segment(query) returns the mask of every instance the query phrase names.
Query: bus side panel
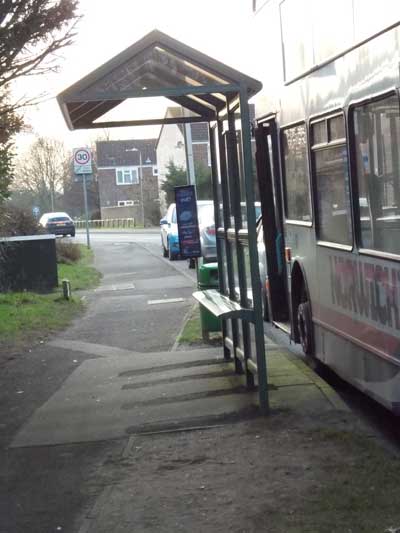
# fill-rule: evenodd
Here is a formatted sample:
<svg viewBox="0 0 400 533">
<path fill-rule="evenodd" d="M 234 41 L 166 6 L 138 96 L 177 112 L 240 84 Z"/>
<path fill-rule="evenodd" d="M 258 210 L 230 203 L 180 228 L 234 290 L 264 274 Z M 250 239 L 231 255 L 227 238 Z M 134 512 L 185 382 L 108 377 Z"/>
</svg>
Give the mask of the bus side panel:
<svg viewBox="0 0 400 533">
<path fill-rule="evenodd" d="M 386 361 L 359 347 L 352 342 L 320 326 L 315 324 L 315 334 L 316 348 L 318 357 L 341 377 L 398 415 L 400 414 L 400 367 L 396 364 Z"/>
<path fill-rule="evenodd" d="M 315 237 L 314 227 L 305 227 L 288 223 L 284 225 L 285 231 L 285 246 L 291 250 L 291 263 L 287 265 L 288 279 L 288 285 L 291 301 L 292 295 L 292 271 L 296 262 L 301 266 L 305 273 L 306 280 L 305 281 L 309 291 L 310 302 L 318 301 L 319 297 L 319 288 L 316 282 L 316 260 Z M 295 308 L 292 312 L 296 312 Z"/>
</svg>

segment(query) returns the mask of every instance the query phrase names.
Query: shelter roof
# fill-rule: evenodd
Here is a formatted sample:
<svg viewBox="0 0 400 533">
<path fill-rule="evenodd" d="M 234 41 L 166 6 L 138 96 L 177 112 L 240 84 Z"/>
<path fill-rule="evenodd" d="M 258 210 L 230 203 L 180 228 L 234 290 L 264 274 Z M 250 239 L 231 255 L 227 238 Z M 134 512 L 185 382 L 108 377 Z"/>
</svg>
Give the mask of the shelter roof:
<svg viewBox="0 0 400 533">
<path fill-rule="evenodd" d="M 263 87 L 260 82 L 180 42 L 157 30 L 153 31 L 58 95 L 57 99 L 69 128 L 74 129 L 100 128 L 118 126 L 160 124 L 209 121 L 215 119 L 237 95 L 239 89 L 244 89 L 249 99 Z M 129 98 L 157 97 L 165 97 L 189 110 L 180 117 L 150 119 L 138 118 L 134 120 L 104 121 L 100 118 Z"/>
</svg>

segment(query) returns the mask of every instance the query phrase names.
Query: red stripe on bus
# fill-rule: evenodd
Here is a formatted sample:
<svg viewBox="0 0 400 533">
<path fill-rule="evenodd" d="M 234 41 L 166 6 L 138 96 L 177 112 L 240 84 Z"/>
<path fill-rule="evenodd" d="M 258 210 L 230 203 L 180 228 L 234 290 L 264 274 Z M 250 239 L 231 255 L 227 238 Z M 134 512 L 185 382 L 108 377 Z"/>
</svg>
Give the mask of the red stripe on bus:
<svg viewBox="0 0 400 533">
<path fill-rule="evenodd" d="M 355 319 L 336 310 L 314 302 L 313 307 L 314 321 L 318 324 L 335 333 L 344 337 L 365 349 L 381 357 L 397 364 L 400 364 L 400 339 L 378 328 L 366 323 Z"/>
</svg>

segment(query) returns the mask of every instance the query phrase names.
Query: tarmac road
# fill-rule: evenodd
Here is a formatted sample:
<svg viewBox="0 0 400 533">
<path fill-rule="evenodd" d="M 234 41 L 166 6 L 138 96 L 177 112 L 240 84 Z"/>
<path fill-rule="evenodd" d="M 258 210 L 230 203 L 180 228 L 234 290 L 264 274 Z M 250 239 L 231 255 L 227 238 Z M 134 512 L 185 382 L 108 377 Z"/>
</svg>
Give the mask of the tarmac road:
<svg viewBox="0 0 400 533">
<path fill-rule="evenodd" d="M 95 291 L 86 295 L 88 306 L 86 314 L 76 320 L 71 327 L 52 339 L 52 344 L 43 343 L 11 360 L 0 371 L 0 533 L 42 533 L 74 531 L 82 513 L 91 506 L 107 481 L 102 479 L 100 466 L 121 454 L 121 441 L 79 443 L 66 445 L 8 448 L 15 436 L 41 405 L 56 393 L 72 373 L 87 360 L 96 358 L 95 351 L 114 350 L 117 357 L 127 349 L 141 352 L 170 350 L 182 325 L 185 316 L 192 304 L 190 296 L 195 286 L 195 274 L 188 269 L 185 261 L 170 263 L 161 256 L 159 229 L 130 233 L 92 233 L 91 239 L 96 258 L 95 265 L 103 274 L 102 285 Z M 79 234 L 75 241 L 84 241 L 85 235 Z M 77 350 L 71 351 L 68 346 L 78 346 Z M 84 350 L 94 344 L 95 350 Z"/>
</svg>

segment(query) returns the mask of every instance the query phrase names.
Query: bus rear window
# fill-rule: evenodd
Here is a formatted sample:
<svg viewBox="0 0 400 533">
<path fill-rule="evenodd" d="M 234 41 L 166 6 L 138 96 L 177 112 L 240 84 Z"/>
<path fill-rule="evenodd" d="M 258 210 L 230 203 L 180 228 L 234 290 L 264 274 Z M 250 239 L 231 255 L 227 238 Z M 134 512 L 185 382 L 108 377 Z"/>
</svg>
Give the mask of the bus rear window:
<svg viewBox="0 0 400 533">
<path fill-rule="evenodd" d="M 282 135 L 284 154 L 284 171 L 285 183 L 286 217 L 290 220 L 303 221 L 307 222 L 311 221 L 309 180 L 307 162 L 306 128 L 304 124 L 283 130 Z"/>
<path fill-rule="evenodd" d="M 364 248 L 390 253 L 400 254 L 400 241 L 399 237 L 400 223 L 400 182 L 399 153 L 400 131 L 399 104 L 397 96 L 393 95 L 373 102 L 355 107 L 353 112 L 354 124 L 354 135 L 356 154 L 356 172 L 357 176 L 360 231 L 360 244 Z"/>
</svg>

